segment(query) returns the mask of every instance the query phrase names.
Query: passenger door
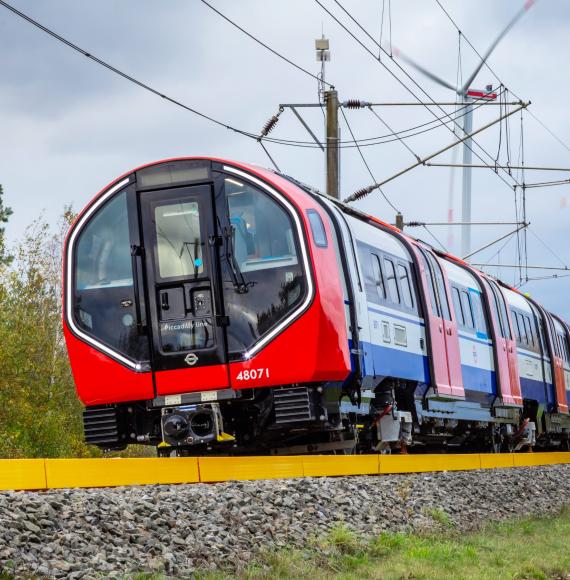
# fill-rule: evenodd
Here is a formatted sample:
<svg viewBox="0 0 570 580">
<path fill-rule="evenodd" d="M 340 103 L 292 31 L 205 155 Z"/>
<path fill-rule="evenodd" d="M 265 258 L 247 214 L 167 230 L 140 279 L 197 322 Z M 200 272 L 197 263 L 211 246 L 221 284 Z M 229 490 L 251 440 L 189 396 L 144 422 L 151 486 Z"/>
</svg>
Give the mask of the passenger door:
<svg viewBox="0 0 570 580">
<path fill-rule="evenodd" d="M 556 331 L 555 325 L 550 314 L 543 309 L 541 310 L 546 319 L 547 323 L 547 332 L 549 336 L 547 339 L 551 342 L 551 353 L 553 381 L 556 395 L 557 412 L 567 414 L 569 410 L 567 401 L 563 359 L 562 357 L 561 346 Z"/>
<path fill-rule="evenodd" d="M 522 405 L 522 399 L 516 345 L 506 304 L 505 299 L 496 282 L 482 277 L 484 287 L 492 313 L 491 322 L 494 330 L 493 335 L 495 343 L 497 369 L 496 369 L 502 404 L 507 405 Z"/>
<path fill-rule="evenodd" d="M 152 358 L 157 394 L 162 394 L 229 387 L 228 377 L 225 328 L 220 322 L 224 319 L 219 293 L 219 264 L 212 185 L 204 185 L 141 192 L 140 199 L 149 310 L 152 332 Z"/>
<path fill-rule="evenodd" d="M 428 345 L 434 390 L 438 395 L 449 396 L 453 398 L 465 398 L 463 384 L 457 327 L 456 322 L 452 319 L 449 298 L 449 292 L 443 272 L 437 258 L 428 250 L 421 247 L 415 251 L 419 254 L 420 278 L 425 295 L 430 297 L 426 300 L 428 307 L 425 317 L 426 325 L 429 331 Z"/>
</svg>

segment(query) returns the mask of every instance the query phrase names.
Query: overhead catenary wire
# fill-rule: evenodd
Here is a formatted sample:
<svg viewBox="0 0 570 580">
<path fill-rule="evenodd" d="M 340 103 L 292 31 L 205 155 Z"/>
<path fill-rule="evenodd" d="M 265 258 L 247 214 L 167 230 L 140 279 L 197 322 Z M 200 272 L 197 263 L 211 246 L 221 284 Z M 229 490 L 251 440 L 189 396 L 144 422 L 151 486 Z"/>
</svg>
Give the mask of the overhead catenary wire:
<svg viewBox="0 0 570 580">
<path fill-rule="evenodd" d="M 408 92 L 418 101 L 421 101 L 411 88 L 406 85 L 390 68 L 385 65 L 383 61 L 379 60 L 371 50 L 344 25 L 329 9 L 324 6 L 320 0 L 315 0 L 315 2 L 377 62 Z M 444 113 L 443 109 L 439 106 L 434 101 L 421 85 L 396 61 L 395 61 L 390 54 L 391 60 L 395 65 L 428 99 Z M 366 35 L 376 44 L 379 44 L 354 17 L 337 0 L 333 0 Z M 493 158 L 489 153 L 474 140 L 473 143 L 491 159 Z M 481 156 L 468 145 L 466 145 L 478 159 L 485 163 Z M 497 174 L 500 179 L 511 189 L 511 184 L 504 178 L 501 175 Z M 427 104 L 426 109 L 434 116 L 438 117 Z M 455 131 L 442 122 L 443 126 L 453 133 Z M 383 47 L 379 47 L 384 53 L 388 55 L 387 51 Z M 508 172 L 504 172 L 514 181 L 516 181 Z M 488 168 L 493 169 L 492 164 Z"/>
<path fill-rule="evenodd" d="M 376 182 L 376 179 L 360 147 L 357 147 L 358 152 L 369 174 L 374 182 Z M 379 190 L 381 194 L 389 206 L 398 213 L 402 213 L 399 210 L 381 188 Z M 340 108 L 341 113 L 349 131 L 356 145 L 357 144 L 354 134 L 343 109 Z"/>
<path fill-rule="evenodd" d="M 147 91 L 177 106 L 217 125 L 250 138 L 258 138 L 255 134 L 245 131 L 221 121 L 190 106 L 176 99 L 171 97 L 147 84 L 126 73 L 70 41 L 9 4 L 4 0 L 0 0 L 0 5 L 19 17 L 63 44 L 117 75 Z"/>
<path fill-rule="evenodd" d="M 384 63 L 375 57 L 374 53 L 362 42 L 333 14 L 318 0 L 314 1 L 332 18 L 365 50 L 397 81 L 417 100 L 420 100 L 414 92 Z M 427 92 L 390 54 L 390 58 L 395 65 L 431 102 L 435 106 L 445 113 L 441 107 L 436 104 L 436 103 Z M 333 0 L 341 9 L 371 41 L 378 45 L 378 43 L 354 16 L 337 0 Z M 480 149 L 489 159 L 493 160 L 492 156 L 476 141 L 472 139 L 472 143 Z M 470 144 L 465 143 L 465 146 L 479 159 L 484 163 L 486 162 L 473 150 Z M 498 177 L 509 187 L 512 187 L 502 176 L 497 173 Z M 442 123 L 448 130 L 455 134 L 455 129 L 450 128 L 444 123 Z M 437 116 L 427 105 L 426 108 L 432 115 Z M 517 183 L 510 173 L 504 172 L 516 183 Z M 381 46 L 379 46 L 380 50 L 387 54 L 386 50 Z M 493 168 L 490 164 L 488 168 Z"/>
<path fill-rule="evenodd" d="M 566 185 L 570 184 L 570 179 L 562 179 L 564 180 L 547 181 L 543 182 L 539 182 L 525 183 L 525 188 L 539 188 L 555 186 Z"/>
<path fill-rule="evenodd" d="M 328 86 L 334 89 L 334 85 L 326 81 L 318 75 L 315 74 L 304 68 L 277 51 L 246 30 L 215 7 L 206 0 L 201 0 L 201 2 L 226 21 L 251 39 L 282 60 L 311 77 L 319 82 Z"/>
<path fill-rule="evenodd" d="M 397 136 L 397 134 L 391 127 L 372 107 L 367 107 L 370 111 L 383 125 L 397 137 L 399 142 L 409 151 L 416 160 L 420 160 L 420 156 L 411 149 L 410 147 L 401 137 Z"/>
<path fill-rule="evenodd" d="M 442 127 L 441 121 L 449 116 L 436 117 L 436 118 L 421 124 L 393 133 L 389 133 L 369 138 L 357 139 L 356 142 L 359 146 L 374 146 L 394 142 L 400 138 L 405 139 L 426 133 L 432 130 L 438 129 Z M 276 137 L 265 137 L 263 140 L 277 144 L 305 148 L 320 148 L 312 141 L 284 139 Z M 354 140 L 339 141 L 339 148 L 356 148 Z M 467 114 L 467 105 L 456 110 L 461 111 L 465 111 L 461 114 L 451 118 L 451 122 L 455 123 Z M 312 106 L 321 107 L 319 104 L 312 105 L 304 104 L 283 104 L 282 106 L 287 108 Z M 481 101 L 473 106 L 473 111 L 489 104 L 481 99 Z M 371 102 L 370 107 L 378 106 Z M 488 169 L 494 166 L 485 165 Z M 424 127 L 428 128 L 421 130 L 415 131 Z M 427 127 L 428 125 L 434 125 L 431 127 Z"/>
<path fill-rule="evenodd" d="M 529 228 L 529 231 L 531 235 L 535 237 L 544 248 L 553 256 L 565 267 L 567 267 L 567 265 L 565 261 L 560 257 L 558 253 L 553 250 L 534 230 Z"/>
<path fill-rule="evenodd" d="M 493 68 L 488 62 L 480 53 L 457 24 L 446 8 L 445 8 L 440 0 L 435 0 L 436 3 L 440 8 L 458 32 L 460 32 L 467 43 L 478 57 L 484 62 L 484 65 L 500 84 L 504 84 Z M 555 133 L 532 111 L 528 108 L 527 112 L 563 147 L 570 152 L 570 146 Z M 510 91 L 514 96 L 518 98 L 516 94 L 511 89 Z"/>
<path fill-rule="evenodd" d="M 326 12 L 380 64 L 417 100 L 419 100 L 416 94 L 383 63 L 375 57 L 373 53 L 327 9 L 323 5 L 319 0 L 315 0 Z M 427 92 L 399 63 L 393 59 L 391 52 L 389 55 L 392 61 L 419 90 L 430 100 L 431 104 L 438 107 L 441 111 L 445 113 L 441 107 L 435 102 Z M 377 41 L 370 34 L 366 29 L 343 5 L 339 0 L 333 0 L 338 7 L 346 14 L 371 41 L 378 45 Z M 472 141 L 489 159 L 493 159 L 491 155 L 476 141 Z M 483 162 L 484 162 L 478 154 L 474 152 L 472 148 L 469 144 L 465 144 L 466 147 Z M 389 54 L 380 44 L 379 49 L 386 54 Z M 426 108 L 431 114 L 435 116 L 435 114 L 427 105 Z M 451 132 L 455 133 L 455 128 L 451 129 L 445 125 Z M 506 185 L 510 186 L 506 180 L 502 179 Z"/>
<path fill-rule="evenodd" d="M 449 253 L 449 251 L 445 246 L 425 224 L 422 224 L 422 226 L 426 231 L 438 244 L 443 250 L 444 252 Z"/>
<path fill-rule="evenodd" d="M 481 127 L 469 134 L 462 137 L 441 149 L 419 160 L 415 163 L 405 168 L 388 178 L 379 183 L 375 183 L 353 194 L 344 200 L 345 203 L 356 201 L 368 195 L 379 187 L 419 166 L 450 149 L 479 133 L 487 129 L 501 120 L 501 117 Z M 509 116 L 515 113 L 520 109 L 515 109 L 508 113 Z M 520 108 L 521 109 L 528 105 L 523 103 Z"/>
</svg>

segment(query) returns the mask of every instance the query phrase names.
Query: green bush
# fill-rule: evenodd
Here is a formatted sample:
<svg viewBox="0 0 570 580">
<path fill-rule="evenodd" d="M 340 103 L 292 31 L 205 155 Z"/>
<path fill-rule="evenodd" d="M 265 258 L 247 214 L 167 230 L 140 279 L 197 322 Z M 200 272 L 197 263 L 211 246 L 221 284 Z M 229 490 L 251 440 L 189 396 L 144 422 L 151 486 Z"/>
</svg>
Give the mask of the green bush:
<svg viewBox="0 0 570 580">
<path fill-rule="evenodd" d="M 61 316 L 61 259 L 64 236 L 74 215 L 69 208 L 64 213 L 56 231 L 52 231 L 42 217 L 31 224 L 15 248 L 10 250 L 11 260 L 0 260 L 0 458 L 82 456 L 97 454 L 97 450 L 87 447 L 83 442 L 81 413 L 82 408 L 76 396 L 62 331 Z"/>
</svg>

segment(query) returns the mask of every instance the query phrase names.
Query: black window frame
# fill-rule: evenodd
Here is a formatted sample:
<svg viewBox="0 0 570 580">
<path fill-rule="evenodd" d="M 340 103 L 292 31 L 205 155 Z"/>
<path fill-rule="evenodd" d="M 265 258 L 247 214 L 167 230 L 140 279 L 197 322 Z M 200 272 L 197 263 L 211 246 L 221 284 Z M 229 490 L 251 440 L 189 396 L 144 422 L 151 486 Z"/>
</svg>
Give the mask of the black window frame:
<svg viewBox="0 0 570 580">
<path fill-rule="evenodd" d="M 396 261 L 391 257 L 384 255 L 383 258 L 383 264 L 386 268 L 385 276 L 386 284 L 387 296 L 390 302 L 398 307 L 402 306 L 401 294 L 398 277 L 396 270 L 397 261 Z M 388 263 L 392 266 L 393 277 L 395 288 L 398 295 L 398 301 L 395 301 L 392 295 L 391 287 L 390 282 L 391 279 L 387 268 L 386 263 Z"/>
<path fill-rule="evenodd" d="M 386 286 L 385 279 L 382 267 L 382 262 L 381 258 L 378 254 L 370 252 L 370 259 L 372 266 L 372 277 L 375 283 L 376 289 L 376 293 L 378 294 L 378 298 L 382 301 L 386 301 L 387 297 L 387 291 Z"/>
<path fill-rule="evenodd" d="M 461 302 L 464 309 L 464 315 L 466 314 L 465 310 L 467 309 L 469 314 L 469 321 L 468 321 L 466 316 L 465 318 L 465 328 L 476 333 L 476 326 L 475 319 L 472 308 L 470 296 L 470 292 L 466 288 L 462 288 L 460 293 L 461 297 Z M 464 298 L 466 299 L 466 303 L 464 303 Z M 469 324 L 470 320 L 471 324 Z"/>
<path fill-rule="evenodd" d="M 463 310 L 463 306 L 461 302 L 460 290 L 457 286 L 453 285 L 451 287 L 452 295 L 452 299 L 454 306 L 457 322 L 458 326 L 463 327 L 465 326 L 465 318 Z"/>
<path fill-rule="evenodd" d="M 400 288 L 403 298 L 403 303 L 405 307 L 411 310 L 415 309 L 415 302 L 414 298 L 413 285 L 411 281 L 411 274 L 406 264 L 402 261 L 398 261 L 397 266 L 398 272 L 403 269 L 404 275 L 398 275 L 399 280 Z M 410 303 L 408 304 L 406 300 L 406 292 L 404 289 L 404 282 L 403 284 L 404 277 L 407 290 L 407 296 L 409 297 Z"/>
</svg>

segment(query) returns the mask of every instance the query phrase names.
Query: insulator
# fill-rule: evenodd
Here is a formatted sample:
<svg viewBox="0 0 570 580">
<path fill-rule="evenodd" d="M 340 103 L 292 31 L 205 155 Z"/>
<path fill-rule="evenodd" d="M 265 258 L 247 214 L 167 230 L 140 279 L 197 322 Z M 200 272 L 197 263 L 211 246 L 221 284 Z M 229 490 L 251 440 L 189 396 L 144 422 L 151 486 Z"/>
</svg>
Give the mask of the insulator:
<svg viewBox="0 0 570 580">
<path fill-rule="evenodd" d="M 266 123 L 261 132 L 261 135 L 265 137 L 266 136 L 271 132 L 277 123 L 279 119 L 278 120 L 278 116 L 275 115 L 269 119 Z"/>
<path fill-rule="evenodd" d="M 369 194 L 370 193 L 368 189 L 369 188 L 362 188 L 353 194 L 350 198 L 353 202 Z"/>
<path fill-rule="evenodd" d="M 356 99 L 349 99 L 346 103 L 346 107 L 349 109 L 356 109 L 361 108 L 365 106 L 360 100 Z"/>
</svg>

